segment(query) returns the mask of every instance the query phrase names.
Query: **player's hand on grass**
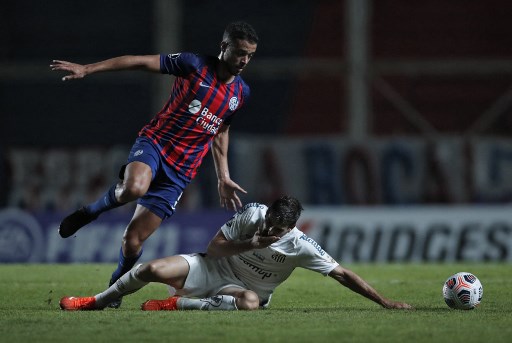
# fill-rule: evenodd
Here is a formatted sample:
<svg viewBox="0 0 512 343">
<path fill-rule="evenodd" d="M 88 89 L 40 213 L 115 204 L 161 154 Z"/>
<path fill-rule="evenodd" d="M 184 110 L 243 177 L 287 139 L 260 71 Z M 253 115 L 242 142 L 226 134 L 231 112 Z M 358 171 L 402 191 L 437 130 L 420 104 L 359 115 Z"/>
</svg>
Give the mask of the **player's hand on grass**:
<svg viewBox="0 0 512 343">
<path fill-rule="evenodd" d="M 66 61 L 58 60 L 53 60 L 50 66 L 51 70 L 64 71 L 68 72 L 70 74 L 63 77 L 61 81 L 65 81 L 73 79 L 81 79 L 87 75 L 86 70 L 86 66 Z"/>
<path fill-rule="evenodd" d="M 393 301 L 389 300 L 387 300 L 381 305 L 385 308 L 388 309 L 400 309 L 413 310 L 414 308 L 410 305 L 406 303 L 402 302 Z"/>
<path fill-rule="evenodd" d="M 218 190 L 220 199 L 220 203 L 221 207 L 232 210 L 236 210 L 242 207 L 242 203 L 236 192 L 239 191 L 245 194 L 248 193 L 236 183 L 230 179 L 224 180 L 219 180 L 218 185 Z"/>
</svg>

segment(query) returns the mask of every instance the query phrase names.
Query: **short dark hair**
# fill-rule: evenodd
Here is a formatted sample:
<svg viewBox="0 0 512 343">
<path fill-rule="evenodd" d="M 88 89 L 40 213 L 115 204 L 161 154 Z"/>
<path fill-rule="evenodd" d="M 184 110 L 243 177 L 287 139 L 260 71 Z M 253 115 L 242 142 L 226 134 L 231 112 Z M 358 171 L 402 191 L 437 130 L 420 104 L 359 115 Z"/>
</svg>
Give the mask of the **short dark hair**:
<svg viewBox="0 0 512 343">
<path fill-rule="evenodd" d="M 272 225 L 291 228 L 295 226 L 302 212 L 303 208 L 300 202 L 295 198 L 288 196 L 282 196 L 271 204 L 267 211 L 268 218 Z"/>
<path fill-rule="evenodd" d="M 249 24 L 243 21 L 236 21 L 228 24 L 224 32 L 223 41 L 232 41 L 236 39 L 246 40 L 253 44 L 257 44 L 259 39 L 257 34 L 253 27 Z"/>
</svg>

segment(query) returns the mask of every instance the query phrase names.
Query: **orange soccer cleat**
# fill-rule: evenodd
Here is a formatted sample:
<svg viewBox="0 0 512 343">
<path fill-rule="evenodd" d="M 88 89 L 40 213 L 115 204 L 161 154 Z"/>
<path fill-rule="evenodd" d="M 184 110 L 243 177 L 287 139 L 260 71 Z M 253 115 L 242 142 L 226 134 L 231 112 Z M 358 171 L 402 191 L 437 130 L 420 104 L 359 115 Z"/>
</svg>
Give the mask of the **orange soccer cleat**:
<svg viewBox="0 0 512 343">
<path fill-rule="evenodd" d="M 63 297 L 60 301 L 60 306 L 62 310 L 72 311 L 85 310 L 102 310 L 95 307 L 96 301 L 94 297 Z"/>
<path fill-rule="evenodd" d="M 142 304 L 141 305 L 141 310 L 148 311 L 171 311 L 178 310 L 177 305 L 177 300 L 180 298 L 176 296 L 172 296 L 174 297 L 169 297 L 168 299 L 162 300 L 148 300 Z"/>
</svg>

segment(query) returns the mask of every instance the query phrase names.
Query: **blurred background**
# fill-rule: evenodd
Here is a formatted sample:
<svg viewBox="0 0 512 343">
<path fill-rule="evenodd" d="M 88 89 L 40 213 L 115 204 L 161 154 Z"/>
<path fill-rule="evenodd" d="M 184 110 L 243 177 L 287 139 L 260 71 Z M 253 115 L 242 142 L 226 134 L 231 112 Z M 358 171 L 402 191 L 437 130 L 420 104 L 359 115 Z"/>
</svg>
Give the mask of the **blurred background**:
<svg viewBox="0 0 512 343">
<path fill-rule="evenodd" d="M 51 72 L 48 65 L 56 58 L 85 64 L 125 54 L 150 54 L 186 51 L 217 55 L 224 27 L 233 20 L 245 20 L 254 26 L 260 37 L 257 53 L 242 76 L 251 88 L 251 101 L 239 112 L 231 127 L 230 166 L 232 178 L 248 191 L 243 202 L 269 202 L 283 193 L 297 196 L 306 206 L 303 229 L 336 252 L 334 257 L 357 261 L 512 260 L 512 224 L 509 204 L 512 198 L 512 26 L 512 2 L 503 0 L 436 0 L 421 2 L 402 0 L 280 0 L 252 2 L 160 0 L 4 1 L 0 6 L 0 249 L 0 262 L 39 261 L 48 262 L 107 261 L 116 260 L 117 248 L 108 254 L 90 247 L 112 239 L 116 247 L 134 206 L 126 206 L 98 219 L 80 243 L 60 240 L 54 232 L 63 216 L 96 198 L 114 183 L 138 132 L 164 104 L 172 87 L 173 77 L 139 72 L 107 73 L 72 82 L 61 82 L 62 73 Z M 223 220 L 233 214 L 219 211 L 216 179 L 211 156 L 183 196 L 177 215 L 169 220 L 163 237 L 155 238 L 154 256 L 202 248 Z"/>
</svg>

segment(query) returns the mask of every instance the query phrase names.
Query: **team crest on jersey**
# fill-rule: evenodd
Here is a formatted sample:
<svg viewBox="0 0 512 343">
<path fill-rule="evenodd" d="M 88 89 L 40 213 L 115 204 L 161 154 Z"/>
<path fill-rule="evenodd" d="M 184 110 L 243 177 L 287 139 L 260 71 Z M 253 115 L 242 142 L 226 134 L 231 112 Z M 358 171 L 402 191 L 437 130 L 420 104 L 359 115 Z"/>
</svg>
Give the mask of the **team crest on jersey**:
<svg viewBox="0 0 512 343">
<path fill-rule="evenodd" d="M 284 263 L 286 258 L 286 256 L 282 254 L 275 252 L 277 253 L 275 253 L 271 256 L 273 260 L 279 263 Z"/>
<path fill-rule="evenodd" d="M 238 98 L 234 96 L 235 97 L 232 97 L 229 101 L 229 109 L 232 111 L 236 110 L 236 109 L 238 106 Z"/>
</svg>

